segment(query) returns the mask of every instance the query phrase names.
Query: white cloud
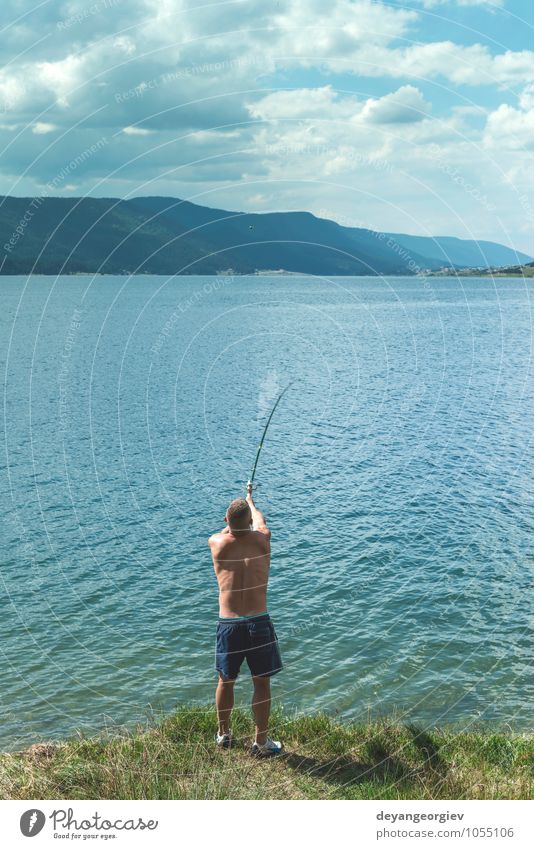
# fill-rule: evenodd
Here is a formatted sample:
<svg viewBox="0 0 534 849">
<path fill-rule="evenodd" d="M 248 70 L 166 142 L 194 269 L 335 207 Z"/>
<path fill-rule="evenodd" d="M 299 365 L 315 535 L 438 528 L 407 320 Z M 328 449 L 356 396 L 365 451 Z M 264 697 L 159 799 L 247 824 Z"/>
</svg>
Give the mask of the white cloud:
<svg viewBox="0 0 534 849">
<path fill-rule="evenodd" d="M 519 99 L 519 104 L 522 109 L 526 110 L 534 108 L 534 83 L 526 86 L 520 94 Z"/>
<path fill-rule="evenodd" d="M 0 72 L 0 106 L 3 111 L 18 109 L 22 102 L 26 93 L 26 88 L 23 82 L 19 77 L 7 72 L 4 68 Z"/>
<path fill-rule="evenodd" d="M 416 0 L 419 2 L 426 8 L 430 8 L 445 5 L 457 5 L 463 7 L 470 7 L 483 6 L 488 8 L 489 10 L 501 8 L 505 5 L 506 0 Z"/>
<path fill-rule="evenodd" d="M 313 65 L 315 56 L 320 60 L 330 57 L 336 59 L 341 56 L 354 56 L 356 51 L 370 42 L 383 45 L 408 33 L 410 26 L 417 21 L 417 12 L 400 9 L 367 0 L 361 0 L 355 3 L 350 0 L 339 0 L 327 4 L 322 0 L 289 0 L 278 4 L 273 11 L 271 38 L 285 51 L 281 55 L 294 56 Z"/>
<path fill-rule="evenodd" d="M 32 132 L 38 135 L 42 135 L 50 133 L 57 129 L 56 125 L 48 123 L 42 122 L 36 122 L 32 127 Z"/>
<path fill-rule="evenodd" d="M 374 177 L 397 166 L 416 172 L 422 147 L 437 140 L 442 144 L 457 143 L 466 127 L 463 114 L 439 121 L 428 118 L 432 106 L 415 86 L 404 86 L 384 97 L 363 99 L 337 92 L 329 86 L 318 91 L 303 89 L 273 93 L 250 107 L 254 114 L 262 118 L 262 124 L 255 128 L 253 148 L 266 165 L 270 177 L 275 180 L 323 179 L 335 176 L 345 183 L 355 181 L 359 184 L 363 175 L 373 173 Z M 293 107 L 299 109 L 296 117 Z"/>
<path fill-rule="evenodd" d="M 425 100 L 420 90 L 411 85 L 405 85 L 396 91 L 377 99 L 368 99 L 365 104 L 361 113 L 361 118 L 366 121 L 379 124 L 392 123 L 407 123 L 420 121 L 431 112 L 431 104 Z"/>
<path fill-rule="evenodd" d="M 524 111 L 502 103 L 496 110 L 489 114 L 486 125 L 484 136 L 484 142 L 487 147 L 501 149 L 505 148 L 513 150 L 534 150 L 534 108 Z"/>
<path fill-rule="evenodd" d="M 339 118 L 349 119 L 358 108 L 359 100 L 354 97 L 340 98 L 330 85 L 313 88 L 277 91 L 249 104 L 249 112 L 253 117 L 263 120 L 270 120 L 308 118 L 330 119 Z"/>
<path fill-rule="evenodd" d="M 130 37 L 125 35 L 121 35 L 113 39 L 113 48 L 121 54 L 128 56 L 132 55 L 136 52 L 137 48 L 135 41 Z"/>
<path fill-rule="evenodd" d="M 132 126 L 128 126 L 123 128 L 122 132 L 127 135 L 136 136 L 146 136 L 151 134 L 155 131 L 149 129 L 140 127 Z"/>
<path fill-rule="evenodd" d="M 87 67 L 88 52 L 86 50 L 83 55 L 68 55 L 62 60 L 51 62 L 42 62 L 33 67 L 25 70 L 33 70 L 34 82 L 39 83 L 53 94 L 61 104 L 67 105 L 69 96 L 83 81 Z"/>
<path fill-rule="evenodd" d="M 509 50 L 494 56 L 485 45 L 475 44 L 466 46 L 449 41 L 441 41 L 395 48 L 370 45 L 356 57 L 352 70 L 357 73 L 378 77 L 409 77 L 419 80 L 442 78 L 457 85 L 490 86 L 505 86 L 512 83 L 530 82 L 534 75 L 534 52 L 529 50 L 515 51 Z M 336 70 L 341 70 L 343 63 L 332 63 Z"/>
<path fill-rule="evenodd" d="M 381 97 L 364 100 L 355 96 L 338 93 L 328 84 L 322 87 L 279 91 L 265 96 L 249 105 L 249 112 L 253 117 L 266 121 L 296 120 L 321 121 L 351 121 L 356 120 L 360 123 L 381 124 L 410 123 L 419 121 L 428 116 L 432 108 L 430 103 L 425 100 L 420 90 L 411 85 L 402 86 L 397 90 Z"/>
</svg>

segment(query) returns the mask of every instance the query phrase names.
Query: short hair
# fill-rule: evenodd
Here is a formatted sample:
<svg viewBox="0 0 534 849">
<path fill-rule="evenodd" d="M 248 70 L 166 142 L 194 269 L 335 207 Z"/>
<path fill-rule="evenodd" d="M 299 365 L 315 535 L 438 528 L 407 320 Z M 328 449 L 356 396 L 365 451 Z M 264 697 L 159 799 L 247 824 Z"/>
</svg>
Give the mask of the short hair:
<svg viewBox="0 0 534 849">
<path fill-rule="evenodd" d="M 250 524 L 251 518 L 251 512 L 248 502 L 243 498 L 233 499 L 227 510 L 227 517 L 230 527 L 244 529 Z"/>
</svg>

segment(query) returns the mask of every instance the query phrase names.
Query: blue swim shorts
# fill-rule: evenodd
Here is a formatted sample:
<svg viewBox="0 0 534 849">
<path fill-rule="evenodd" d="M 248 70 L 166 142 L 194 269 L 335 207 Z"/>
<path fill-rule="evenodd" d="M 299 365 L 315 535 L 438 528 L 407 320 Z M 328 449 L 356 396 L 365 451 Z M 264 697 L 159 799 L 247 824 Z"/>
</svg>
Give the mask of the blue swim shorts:
<svg viewBox="0 0 534 849">
<path fill-rule="evenodd" d="M 282 663 L 275 629 L 268 613 L 250 616 L 233 618 L 219 618 L 217 626 L 216 639 L 216 657 L 215 668 L 226 680 L 236 680 L 243 661 L 246 660 L 252 676 L 272 676 L 282 668 Z"/>
</svg>

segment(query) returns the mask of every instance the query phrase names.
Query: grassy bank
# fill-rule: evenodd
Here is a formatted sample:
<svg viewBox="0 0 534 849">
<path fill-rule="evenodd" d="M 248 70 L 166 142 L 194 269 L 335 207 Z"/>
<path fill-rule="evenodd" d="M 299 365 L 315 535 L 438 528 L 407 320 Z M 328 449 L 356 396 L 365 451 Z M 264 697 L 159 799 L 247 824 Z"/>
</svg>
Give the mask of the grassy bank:
<svg viewBox="0 0 534 849">
<path fill-rule="evenodd" d="M 232 722 L 237 745 L 230 751 L 217 751 L 214 746 L 215 713 L 211 708 L 183 707 L 157 725 L 91 739 L 80 738 L 56 745 L 33 746 L 25 752 L 0 755 L 0 796 L 4 799 L 81 799 L 88 798 L 133 799 L 340 799 L 523 799 L 532 797 L 534 735 L 472 732 L 460 733 L 444 730 L 427 731 L 386 721 L 343 725 L 323 715 L 292 717 L 277 711 L 273 716 L 272 735 L 284 741 L 286 754 L 273 760 L 257 760 L 248 755 L 252 726 L 248 714 L 237 710 Z"/>
</svg>

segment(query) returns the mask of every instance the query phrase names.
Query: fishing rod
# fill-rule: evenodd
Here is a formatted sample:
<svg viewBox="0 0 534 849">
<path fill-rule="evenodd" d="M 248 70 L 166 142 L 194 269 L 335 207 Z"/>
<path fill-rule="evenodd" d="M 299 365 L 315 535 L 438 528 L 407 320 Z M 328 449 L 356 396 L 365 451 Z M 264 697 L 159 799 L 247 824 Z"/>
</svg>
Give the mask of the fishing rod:
<svg viewBox="0 0 534 849">
<path fill-rule="evenodd" d="M 291 381 L 282 391 L 279 395 L 268 418 L 258 447 L 254 464 L 251 476 L 247 484 L 247 488 L 252 486 L 254 479 L 260 455 L 268 428 L 279 403 L 284 395 L 293 384 Z"/>
</svg>

